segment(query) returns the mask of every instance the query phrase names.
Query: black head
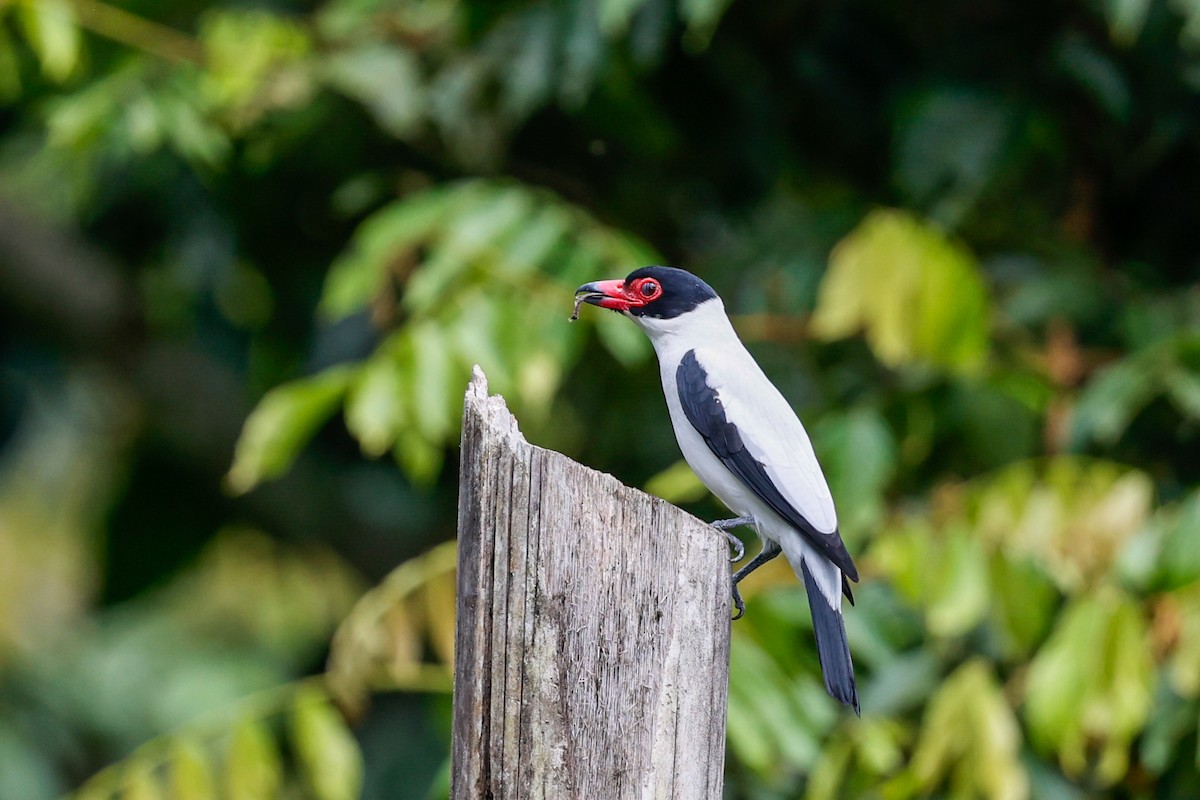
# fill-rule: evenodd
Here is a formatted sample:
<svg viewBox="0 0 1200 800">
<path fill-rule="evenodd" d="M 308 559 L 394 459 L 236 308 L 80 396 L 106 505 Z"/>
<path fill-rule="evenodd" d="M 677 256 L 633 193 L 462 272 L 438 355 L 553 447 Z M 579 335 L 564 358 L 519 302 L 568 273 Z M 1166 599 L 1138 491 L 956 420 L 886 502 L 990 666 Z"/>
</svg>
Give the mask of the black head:
<svg viewBox="0 0 1200 800">
<path fill-rule="evenodd" d="M 692 310 L 700 304 L 718 296 L 707 283 L 685 270 L 663 266 L 650 266 L 635 270 L 623 280 L 627 287 L 637 287 L 637 293 L 644 297 L 649 293 L 653 299 L 648 299 L 645 305 L 632 307 L 628 310 L 632 315 L 664 319 L 671 319 Z M 661 289 L 661 293 L 655 296 L 652 287 L 656 283 Z"/>
<path fill-rule="evenodd" d="M 622 281 L 603 281 L 587 284 L 576 290 L 576 295 L 583 295 L 583 301 L 606 308 L 626 312 L 632 316 L 659 319 L 673 319 L 694 309 L 702 303 L 718 297 L 709 285 L 694 275 L 682 269 L 662 266 L 650 266 L 633 271 Z"/>
</svg>

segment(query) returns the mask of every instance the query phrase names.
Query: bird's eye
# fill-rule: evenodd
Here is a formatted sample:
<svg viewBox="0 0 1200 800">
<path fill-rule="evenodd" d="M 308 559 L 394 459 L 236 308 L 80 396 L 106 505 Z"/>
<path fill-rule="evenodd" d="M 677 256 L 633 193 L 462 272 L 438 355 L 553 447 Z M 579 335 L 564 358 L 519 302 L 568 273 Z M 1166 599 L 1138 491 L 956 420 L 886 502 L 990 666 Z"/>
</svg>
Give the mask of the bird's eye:
<svg viewBox="0 0 1200 800">
<path fill-rule="evenodd" d="M 646 281 L 641 285 L 640 290 L 641 295 L 646 298 L 650 298 L 658 294 L 660 290 L 659 285 L 653 281 Z"/>
</svg>

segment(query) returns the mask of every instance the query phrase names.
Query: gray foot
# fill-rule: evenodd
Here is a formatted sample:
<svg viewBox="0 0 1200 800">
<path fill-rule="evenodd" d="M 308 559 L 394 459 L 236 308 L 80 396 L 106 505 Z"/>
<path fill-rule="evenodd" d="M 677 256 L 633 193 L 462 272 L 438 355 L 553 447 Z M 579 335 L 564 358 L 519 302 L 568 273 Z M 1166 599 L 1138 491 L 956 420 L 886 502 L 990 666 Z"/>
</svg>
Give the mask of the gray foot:
<svg viewBox="0 0 1200 800">
<path fill-rule="evenodd" d="M 745 613 L 745 604 L 736 583 L 732 583 L 732 596 L 734 605 L 736 609 L 736 613 L 731 618 L 731 620 L 737 620 L 743 617 Z"/>
<path fill-rule="evenodd" d="M 728 529 L 746 525 L 752 525 L 755 520 L 751 517 L 739 517 L 731 519 L 714 521 L 710 523 L 721 532 L 727 540 L 734 553 L 730 559 L 731 563 L 739 561 L 744 557 L 745 550 L 744 543 L 737 537 L 730 533 Z"/>
</svg>

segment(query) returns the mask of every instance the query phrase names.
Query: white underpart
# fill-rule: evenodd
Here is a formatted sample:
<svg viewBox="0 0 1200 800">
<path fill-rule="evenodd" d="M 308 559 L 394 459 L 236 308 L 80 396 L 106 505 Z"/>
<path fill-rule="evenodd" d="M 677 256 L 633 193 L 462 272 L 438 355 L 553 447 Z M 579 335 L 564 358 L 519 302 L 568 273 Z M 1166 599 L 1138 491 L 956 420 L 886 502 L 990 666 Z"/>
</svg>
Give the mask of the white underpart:
<svg viewBox="0 0 1200 800">
<path fill-rule="evenodd" d="M 820 532 L 835 532 L 837 523 L 833 500 L 805 429 L 785 399 L 772 384 L 738 338 L 719 299 L 713 299 L 672 320 L 631 317 L 648 335 L 658 356 L 663 387 L 674 431 L 684 458 L 707 487 L 736 515 L 754 517 L 760 537 L 778 542 L 797 574 L 802 580 L 801 561 L 807 564 L 822 594 L 834 609 L 841 609 L 841 570 L 791 525 L 773 511 L 714 455 L 683 412 L 677 389 L 677 368 L 684 355 L 692 349 L 708 376 L 708 384 L 718 393 L 729 420 L 736 426 L 748 451 L 762 464 L 771 480 L 793 507 Z"/>
</svg>

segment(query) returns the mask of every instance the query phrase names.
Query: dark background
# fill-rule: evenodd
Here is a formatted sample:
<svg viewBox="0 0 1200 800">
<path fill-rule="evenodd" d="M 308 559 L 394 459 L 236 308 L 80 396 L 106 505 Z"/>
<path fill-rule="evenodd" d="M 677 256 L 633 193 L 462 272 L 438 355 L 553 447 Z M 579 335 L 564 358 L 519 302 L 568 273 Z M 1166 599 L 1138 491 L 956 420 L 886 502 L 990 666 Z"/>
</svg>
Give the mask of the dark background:
<svg viewBox="0 0 1200 800">
<path fill-rule="evenodd" d="M 749 618 L 734 626 L 727 783 L 731 798 L 1185 798 L 1195 796 L 1200 682 L 1200 248 L 1200 9 L 1187 2 L 753 2 L 749 0 L 186 2 L 33 1 L 0 6 L 0 797 L 39 800 L 72 790 L 102 768 L 93 796 L 187 796 L 180 786 L 240 787 L 255 796 L 418 798 L 446 793 L 453 550 L 455 509 L 457 421 L 470 364 L 481 363 L 530 438 L 712 518 L 722 512 L 678 461 L 649 347 L 626 321 L 590 309 L 568 326 L 572 288 L 653 262 L 686 266 L 716 287 L 748 345 L 806 422 L 833 489 L 845 537 L 864 575 L 848 623 L 862 690 L 863 719 L 844 716 L 822 692 L 801 586 L 781 563 L 748 582 Z M 401 563 L 412 580 L 382 582 Z"/>
</svg>

